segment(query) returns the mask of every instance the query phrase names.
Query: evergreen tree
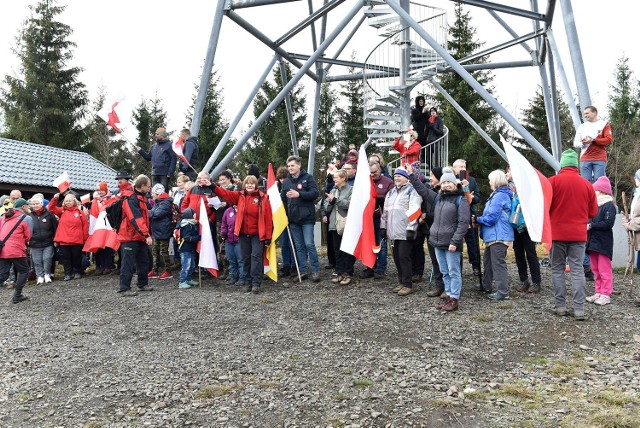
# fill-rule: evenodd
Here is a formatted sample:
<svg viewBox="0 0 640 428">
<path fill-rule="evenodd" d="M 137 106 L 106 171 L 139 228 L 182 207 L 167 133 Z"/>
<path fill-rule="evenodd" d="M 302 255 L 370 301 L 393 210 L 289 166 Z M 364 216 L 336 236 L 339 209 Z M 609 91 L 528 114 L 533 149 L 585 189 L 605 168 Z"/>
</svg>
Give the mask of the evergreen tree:
<svg viewBox="0 0 640 428">
<path fill-rule="evenodd" d="M 149 100 L 142 99 L 140 103 L 134 110 L 132 114 L 133 122 L 138 132 L 137 142 L 136 144 L 145 150 L 149 150 L 152 144 L 156 143 L 155 136 L 155 130 L 161 127 L 165 127 L 167 114 L 162 105 L 161 101 L 156 95 L 155 99 Z M 147 161 L 137 153 L 133 160 L 132 171 L 136 171 L 131 175 L 140 174 L 150 175 L 151 169 L 150 162 Z"/>
<path fill-rule="evenodd" d="M 76 45 L 68 39 L 72 33 L 71 27 L 56 20 L 56 17 L 64 11 L 64 7 L 54 6 L 55 0 L 44 0 L 34 6 L 30 6 L 32 16 L 27 19 L 14 51 L 21 62 L 20 76 L 5 76 L 0 105 L 3 109 L 7 128 L 4 135 L 9 138 L 57 147 L 78 150 L 84 148 L 85 140 L 79 121 L 83 118 L 88 99 L 84 84 L 79 81 L 80 67 L 67 67 L 73 58 L 72 48 Z"/>
<path fill-rule="evenodd" d="M 541 86 L 538 86 L 533 98 L 529 100 L 528 106 L 522 112 L 522 125 L 528 131 L 538 140 L 544 148 L 551 152 L 551 144 L 545 104 Z M 559 95 L 559 100 L 558 108 L 559 112 L 562 144 L 563 149 L 573 147 L 573 140 L 575 133 L 575 129 L 570 114 L 568 106 Z M 537 156 L 531 147 L 521 138 L 514 139 L 522 145 L 521 151 L 532 154 L 532 156 L 527 156 L 535 167 L 548 176 L 554 174 L 554 170 L 539 156 Z"/>
<path fill-rule="evenodd" d="M 363 81 L 360 79 L 356 80 L 349 80 L 342 84 L 339 94 L 346 103 L 344 108 L 341 107 L 337 108 L 338 117 L 341 125 L 338 132 L 338 140 L 333 152 L 340 160 L 347 152 L 349 144 L 354 144 L 358 147 L 366 142 L 367 138 L 367 132 L 363 125 L 364 111 L 364 96 Z M 354 69 L 349 67 L 349 73 L 353 75 Z M 355 61 L 355 52 L 351 57 Z"/>
<path fill-rule="evenodd" d="M 245 146 L 239 156 L 239 165 L 246 166 L 252 163 L 258 165 L 261 172 L 265 171 L 269 161 L 274 165 L 283 164 L 292 151 L 292 146 L 285 103 L 283 100 L 262 124 Z M 306 125 L 307 118 L 305 100 L 302 86 L 295 85 L 290 93 L 295 133 L 301 149 L 309 137 L 309 131 Z M 259 117 L 284 86 L 281 78 L 280 67 L 275 66 L 272 75 L 274 83 L 267 81 L 261 86 L 261 90 L 256 96 L 253 106 L 254 117 Z M 286 69 L 287 80 L 291 80 L 291 70 L 287 64 Z"/>
<path fill-rule="evenodd" d="M 199 154 L 200 164 L 198 169 L 202 169 L 207 162 L 228 128 L 229 124 L 223 115 L 223 107 L 224 99 L 221 91 L 219 88 L 219 78 L 215 70 L 211 77 L 206 96 L 200 129 L 198 134 Z M 195 93 L 192 98 L 193 104 L 186 116 L 187 123 L 190 125 L 192 121 L 198 89 L 197 84 L 195 87 Z M 218 161 L 222 160 L 226 154 L 230 151 L 234 144 L 234 140 L 230 139 L 225 146 L 218 159 Z"/>
<path fill-rule="evenodd" d="M 624 56 L 618 60 L 614 74 L 614 82 L 610 87 L 610 91 L 608 108 L 610 116 L 609 120 L 612 128 L 613 144 L 608 150 L 608 158 L 607 173 L 615 190 L 624 190 L 628 195 L 632 192 L 635 185 L 632 178 L 640 163 L 640 116 L 638 112 L 640 105 L 640 95 L 639 84 L 628 64 L 628 58 Z M 621 188 L 617 189 L 620 184 Z"/>
<path fill-rule="evenodd" d="M 438 110 L 445 124 L 449 130 L 449 164 L 459 158 L 467 159 L 467 166 L 472 175 L 480 179 L 478 181 L 482 191 L 483 199 L 488 193 L 488 187 L 482 188 L 487 181 L 483 179 L 494 169 L 505 166 L 501 157 L 497 155 L 493 149 L 454 108 L 439 92 L 435 97 Z M 494 111 L 470 85 L 456 73 L 445 73 L 440 76 L 440 84 L 480 126 L 491 136 L 494 141 L 498 141 L 497 129 L 500 124 Z M 476 30 L 471 25 L 471 17 L 469 13 L 463 11 L 462 5 L 458 3 L 455 8 L 455 22 L 449 29 L 448 51 L 457 61 L 474 53 L 482 44 L 474 40 Z M 484 71 L 475 71 L 470 74 L 491 93 L 493 88 L 489 86 L 493 78 L 490 72 Z M 466 64 L 486 63 L 486 57 L 482 57 Z"/>
<path fill-rule="evenodd" d="M 326 172 L 327 164 L 337 157 L 342 155 L 336 149 L 336 129 L 338 125 L 337 112 L 337 96 L 329 83 L 324 83 L 321 87 L 320 101 L 316 142 L 316 151 L 315 166 L 313 174 L 319 182 L 324 183 L 324 177 Z"/>
</svg>

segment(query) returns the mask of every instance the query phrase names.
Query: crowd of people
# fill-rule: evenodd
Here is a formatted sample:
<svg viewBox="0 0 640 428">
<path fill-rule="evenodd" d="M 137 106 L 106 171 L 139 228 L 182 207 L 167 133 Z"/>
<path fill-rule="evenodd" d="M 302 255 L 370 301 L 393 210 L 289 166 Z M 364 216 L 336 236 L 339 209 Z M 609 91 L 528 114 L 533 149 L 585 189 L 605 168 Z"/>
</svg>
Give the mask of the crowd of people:
<svg viewBox="0 0 640 428">
<path fill-rule="evenodd" d="M 427 296 L 441 297 L 435 307 L 447 313 L 458 309 L 463 285 L 462 270 L 464 245 L 473 274 L 478 278 L 475 288 L 493 301 L 508 300 L 511 288 L 507 264 L 507 250 L 513 248 L 518 271 L 517 292 L 540 293 L 542 282 L 536 244 L 529 235 L 510 169 L 492 171 L 487 177 L 492 193 L 483 202 L 475 178 L 467 175 L 466 160 L 458 159 L 450 166 L 432 166 L 425 176 L 419 150 L 438 136 L 443 124 L 435 108 L 427 109 L 419 96 L 412 117 L 415 130 L 395 141 L 402 160 L 401 166 L 390 172 L 381 153 L 370 154 L 367 162 L 358 162 L 359 153 L 353 145 L 341 161 L 328 167 L 322 197 L 314 176 L 302 168 L 302 158 L 291 155 L 275 175 L 288 218 L 288 233 L 280 234 L 279 243 L 281 250 L 280 276 L 320 282 L 320 263 L 314 237 L 317 209 L 326 232 L 328 269 L 332 269 L 331 282 L 346 287 L 355 280 L 356 257 L 340 250 L 358 165 L 367 165 L 376 193 L 373 223 L 376 244 L 380 246 L 375 265 L 361 270 L 360 278 L 385 278 L 390 247 L 398 278 L 392 291 L 399 296 L 412 295 L 422 283 L 428 283 Z M 97 183 L 92 203 L 83 206 L 69 184 L 47 202 L 42 194 L 33 195 L 27 202 L 16 189 L 5 199 L 0 210 L 0 279 L 15 288 L 13 303 L 27 299 L 22 292 L 31 270 L 37 284 L 51 283 L 56 261 L 62 264 L 65 282 L 82 278 L 90 258 L 95 264 L 94 275 L 119 274 L 119 295 L 128 296 L 153 289 L 148 280 L 170 280 L 179 268 L 178 286 L 185 289 L 197 284 L 199 224 L 203 204 L 218 258 L 220 278 L 228 285 L 241 286 L 249 293 L 260 293 L 263 281 L 264 253 L 272 239 L 272 211 L 265 180 L 257 165 L 250 165 L 243 181 L 228 169 L 215 178 L 203 171 L 196 174 L 197 139 L 183 129 L 180 137 L 189 142 L 189 157 L 178 163 L 164 128 L 159 128 L 149 153 L 139 147 L 140 155 L 151 162 L 153 175 L 132 177 L 126 170 L 115 175 L 119 186 L 112 193 L 105 182 Z M 580 157 L 573 148 L 562 153 L 559 173 L 549 179 L 554 192 L 549 213 L 553 234 L 553 243 L 550 255 L 556 314 L 567 314 L 565 271 L 569 269 L 573 291 L 573 316 L 578 320 L 585 319 L 584 302 L 605 305 L 611 303 L 612 279 L 613 228 L 616 212 L 611 185 L 605 174 L 606 146 L 612 143 L 609 125 L 599 119 L 594 106 L 585 108 L 585 124 L 577 130 L 575 145 L 581 149 Z M 90 219 L 111 211 L 118 213 L 117 251 L 107 246 L 85 251 L 90 229 Z M 634 193 L 629 217 L 623 226 L 631 231 L 640 231 L 640 192 Z M 593 274 L 595 293 L 586 297 L 586 281 Z M 168 189 L 177 167 L 176 188 Z M 640 169 L 635 176 L 636 187 L 640 187 Z M 137 275 L 137 289 L 132 289 L 133 275 Z M 427 254 L 432 267 L 425 269 Z M 482 258 L 479 239 L 485 244 Z"/>
</svg>

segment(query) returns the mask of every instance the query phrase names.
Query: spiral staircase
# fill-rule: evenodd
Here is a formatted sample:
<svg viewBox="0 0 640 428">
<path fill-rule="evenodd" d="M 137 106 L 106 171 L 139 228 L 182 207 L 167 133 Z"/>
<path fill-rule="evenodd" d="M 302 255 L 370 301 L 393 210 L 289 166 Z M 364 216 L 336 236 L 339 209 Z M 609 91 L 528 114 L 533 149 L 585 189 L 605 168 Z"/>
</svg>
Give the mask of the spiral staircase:
<svg viewBox="0 0 640 428">
<path fill-rule="evenodd" d="M 411 28 L 405 25 L 397 14 L 383 0 L 371 0 L 364 10 L 368 25 L 377 29 L 378 35 L 384 39 L 371 51 L 365 62 L 364 93 L 364 126 L 370 138 L 380 147 L 390 147 L 400 131 L 406 129 L 410 123 L 410 110 L 417 91 L 416 86 L 434 76 L 438 70 L 446 65 L 445 61 Z M 441 45 L 446 48 L 448 27 L 445 10 L 417 2 L 410 2 L 408 11 L 411 17 Z M 445 136 L 423 149 L 433 155 L 438 154 L 438 164 L 443 165 L 447 163 L 448 145 L 448 130 L 445 129 Z"/>
</svg>

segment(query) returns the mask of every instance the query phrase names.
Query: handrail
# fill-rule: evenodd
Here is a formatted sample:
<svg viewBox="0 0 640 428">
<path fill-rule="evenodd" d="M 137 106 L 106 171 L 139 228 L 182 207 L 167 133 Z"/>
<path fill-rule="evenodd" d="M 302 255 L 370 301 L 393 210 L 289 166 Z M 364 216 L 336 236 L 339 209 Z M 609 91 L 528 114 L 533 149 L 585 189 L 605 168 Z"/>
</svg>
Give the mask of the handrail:
<svg viewBox="0 0 640 428">
<path fill-rule="evenodd" d="M 432 165 L 443 167 L 448 165 L 448 139 L 449 129 L 444 125 L 444 135 L 436 140 L 422 147 L 420 153 L 420 159 L 429 160 L 429 162 L 424 162 L 427 164 L 424 172 L 430 171 Z M 401 158 L 400 157 L 387 162 L 387 166 L 389 171 L 391 175 L 395 169 L 400 166 Z"/>
</svg>

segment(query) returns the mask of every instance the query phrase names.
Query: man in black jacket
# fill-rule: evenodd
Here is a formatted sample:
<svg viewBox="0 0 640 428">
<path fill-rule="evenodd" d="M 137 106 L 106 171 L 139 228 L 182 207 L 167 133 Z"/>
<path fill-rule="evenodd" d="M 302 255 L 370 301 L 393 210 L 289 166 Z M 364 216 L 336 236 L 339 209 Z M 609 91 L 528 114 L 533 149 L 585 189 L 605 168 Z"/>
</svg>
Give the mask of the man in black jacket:
<svg viewBox="0 0 640 428">
<path fill-rule="evenodd" d="M 311 268 L 311 279 L 315 282 L 319 282 L 319 262 L 314 239 L 314 228 L 316 220 L 315 209 L 315 201 L 320 194 L 313 176 L 301 169 L 301 158 L 297 156 L 290 156 L 287 160 L 287 168 L 289 173 L 283 184 L 281 194 L 289 220 L 289 226 L 294 242 L 295 249 L 302 279 L 307 279 L 306 267 L 308 255 Z"/>
<path fill-rule="evenodd" d="M 153 144 L 148 152 L 139 146 L 135 146 L 138 153 L 146 160 L 151 162 L 152 185 L 159 183 L 163 185 L 165 189 L 169 189 L 169 181 L 172 178 L 176 168 L 177 156 L 173 150 L 171 141 L 168 138 L 169 134 L 167 133 L 165 128 L 158 128 L 155 133 L 156 143 Z"/>
</svg>

